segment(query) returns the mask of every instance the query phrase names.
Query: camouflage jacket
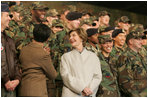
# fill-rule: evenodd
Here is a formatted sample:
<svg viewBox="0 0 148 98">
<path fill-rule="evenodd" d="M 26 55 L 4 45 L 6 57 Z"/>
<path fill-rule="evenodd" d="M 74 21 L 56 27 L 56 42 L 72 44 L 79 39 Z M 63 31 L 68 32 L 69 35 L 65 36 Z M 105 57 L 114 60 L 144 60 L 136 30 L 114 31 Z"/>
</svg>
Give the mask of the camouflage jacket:
<svg viewBox="0 0 148 98">
<path fill-rule="evenodd" d="M 99 51 L 100 52 L 99 46 L 100 45 L 96 44 L 96 48 L 92 46 L 92 45 L 87 42 L 85 48 L 86 46 L 86 49 L 93 52 L 98 56 Z"/>
<path fill-rule="evenodd" d="M 114 46 L 111 53 L 110 53 L 112 65 L 111 67 L 113 71 L 113 73 L 116 77 L 117 75 L 117 64 L 116 63 L 119 57 L 126 49 L 125 47 L 121 49 L 121 48 Z"/>
<path fill-rule="evenodd" d="M 111 61 L 104 58 L 103 54 L 100 52 L 99 53 L 99 57 L 101 64 L 102 76 L 103 74 L 102 79 L 102 80 L 98 90 L 97 96 L 100 97 L 119 97 L 120 95 L 118 87 L 117 79 L 116 78 L 113 74 L 110 66 L 112 66 L 110 63 Z"/>
<path fill-rule="evenodd" d="M 22 46 L 26 45 L 24 43 L 26 40 L 26 35 L 24 31 L 23 33 L 23 28 L 25 27 L 23 23 L 18 24 L 18 23 L 12 20 L 13 21 L 10 21 L 9 25 L 9 29 L 5 31 L 7 35 L 13 39 L 14 39 L 17 50 L 21 50 L 22 48 Z"/>
<path fill-rule="evenodd" d="M 147 95 L 147 71 L 145 65 L 146 67 L 146 61 L 145 63 L 143 59 L 140 55 L 129 48 L 127 48 L 127 49 L 119 58 L 117 63 L 118 65 L 118 76 L 119 80 L 118 78 L 120 89 L 127 95 L 125 96 L 138 97 L 146 97 Z"/>
</svg>

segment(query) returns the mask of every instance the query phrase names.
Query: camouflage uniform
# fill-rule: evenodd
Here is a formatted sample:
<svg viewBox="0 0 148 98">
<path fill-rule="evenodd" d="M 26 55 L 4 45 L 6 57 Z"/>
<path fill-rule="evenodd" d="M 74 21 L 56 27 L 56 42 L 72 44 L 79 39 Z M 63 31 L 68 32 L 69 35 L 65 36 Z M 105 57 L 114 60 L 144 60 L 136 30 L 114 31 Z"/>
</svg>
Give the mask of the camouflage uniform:
<svg viewBox="0 0 148 98">
<path fill-rule="evenodd" d="M 54 33 L 52 33 L 48 41 L 49 46 L 51 51 L 50 54 L 51 52 L 51 56 L 53 63 L 53 64 L 55 67 L 55 68 L 59 74 L 58 75 L 56 79 L 55 78 L 56 87 L 56 91 L 55 96 L 57 97 L 61 97 L 62 93 L 63 82 L 61 76 L 60 77 L 59 66 L 60 68 L 59 64 L 60 66 L 61 57 L 65 52 L 70 51 L 71 48 L 69 47 L 71 47 L 70 42 L 69 44 L 67 40 L 65 40 L 67 33 L 65 29 L 62 29 L 64 30 Z M 61 21 L 57 20 L 53 20 L 52 22 L 52 26 L 59 26 L 64 27 Z"/>
<path fill-rule="evenodd" d="M 86 49 L 93 52 L 94 52 L 97 56 L 100 51 L 99 45 L 97 44 L 96 43 L 96 48 L 92 46 L 92 45 L 87 42 L 85 48 L 86 46 Z"/>
<path fill-rule="evenodd" d="M 123 54 L 123 55 L 119 57 L 117 65 L 118 64 L 119 66 L 118 67 L 119 75 L 118 73 L 119 77 L 119 83 L 120 89 L 127 95 L 125 96 L 136 97 L 146 97 L 147 95 L 147 73 L 146 69 L 145 65 L 146 67 L 146 62 L 143 61 L 143 57 L 142 59 L 141 56 L 129 48 L 127 48 L 127 49 Z"/>
<path fill-rule="evenodd" d="M 113 46 L 112 52 L 110 53 L 112 64 L 111 69 L 112 67 L 113 73 L 116 77 L 117 75 L 117 64 L 116 63 L 120 55 L 126 50 L 127 46 L 128 45 L 124 44 L 123 48 L 118 48 L 120 47 Z"/>
<path fill-rule="evenodd" d="M 111 56 L 107 57 L 109 58 L 105 58 L 103 54 L 100 52 L 99 53 L 99 57 L 101 64 L 102 76 L 103 74 L 102 79 L 102 80 L 98 90 L 97 95 L 99 97 L 119 97 L 120 95 L 120 94 L 119 90 L 116 76 L 114 76 L 114 75 L 111 68 L 112 65 Z M 109 35 L 103 35 L 99 36 L 99 43 L 102 44 L 109 41 L 110 42 L 112 40 Z"/>
<path fill-rule="evenodd" d="M 118 77 L 119 85 L 121 90 L 124 94 L 124 96 L 135 97 L 146 97 L 147 95 L 147 75 L 146 62 L 143 57 L 138 53 L 140 52 L 136 52 L 132 50 L 132 49 L 128 47 L 126 51 L 120 56 L 117 62 L 118 66 Z M 132 28 L 131 27 L 130 32 L 127 36 L 126 42 L 132 38 L 136 39 L 141 38 L 142 38 L 142 32 L 141 34 L 142 30 L 138 27 L 133 28 L 135 27 Z"/>
</svg>

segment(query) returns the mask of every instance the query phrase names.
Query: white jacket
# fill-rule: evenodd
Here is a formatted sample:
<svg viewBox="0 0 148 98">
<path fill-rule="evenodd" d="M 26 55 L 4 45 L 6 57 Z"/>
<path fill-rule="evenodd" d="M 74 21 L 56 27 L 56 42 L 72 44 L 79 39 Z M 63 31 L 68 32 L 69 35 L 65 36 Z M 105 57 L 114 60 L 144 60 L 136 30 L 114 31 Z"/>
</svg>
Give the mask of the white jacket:
<svg viewBox="0 0 148 98">
<path fill-rule="evenodd" d="M 60 69 L 60 73 L 62 77 L 64 84 L 64 86 L 62 92 L 62 96 L 65 97 L 76 97 L 81 96 L 81 93 L 85 87 L 89 87 L 93 92 L 93 94 L 91 96 L 95 97 L 96 93 L 98 89 L 98 87 L 102 79 L 102 75 L 101 70 L 100 63 L 99 59 L 96 54 L 92 52 L 87 50 L 86 51 L 85 47 L 81 54 L 75 49 L 69 52 L 64 54 L 61 59 Z"/>
</svg>

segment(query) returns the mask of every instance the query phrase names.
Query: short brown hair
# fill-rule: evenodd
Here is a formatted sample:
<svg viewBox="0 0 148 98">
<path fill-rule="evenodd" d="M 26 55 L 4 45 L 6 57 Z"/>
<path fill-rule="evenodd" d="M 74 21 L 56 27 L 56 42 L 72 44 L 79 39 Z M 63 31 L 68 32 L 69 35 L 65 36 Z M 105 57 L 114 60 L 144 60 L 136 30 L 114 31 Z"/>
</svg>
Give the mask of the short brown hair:
<svg viewBox="0 0 148 98">
<path fill-rule="evenodd" d="M 71 33 L 75 31 L 75 33 L 76 31 L 79 36 L 83 41 L 83 46 L 85 47 L 87 39 L 87 35 L 86 31 L 85 31 L 81 28 L 77 28 L 79 29 L 71 30 L 68 35 L 70 36 Z"/>
</svg>

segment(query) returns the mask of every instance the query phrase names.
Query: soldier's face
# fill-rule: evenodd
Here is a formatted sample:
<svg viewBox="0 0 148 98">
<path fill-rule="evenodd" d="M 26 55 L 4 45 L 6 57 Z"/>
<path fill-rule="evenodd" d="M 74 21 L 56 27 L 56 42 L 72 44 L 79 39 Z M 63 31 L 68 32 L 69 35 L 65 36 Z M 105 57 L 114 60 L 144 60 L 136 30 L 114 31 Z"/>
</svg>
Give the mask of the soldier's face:
<svg viewBox="0 0 148 98">
<path fill-rule="evenodd" d="M 7 12 L 2 12 L 1 15 L 1 26 L 4 30 L 6 27 L 9 27 L 9 21 L 12 19 L 9 17 L 9 13 Z"/>
<path fill-rule="evenodd" d="M 119 22 L 118 24 L 120 28 L 125 30 L 128 31 L 130 26 L 128 23 Z"/>
<path fill-rule="evenodd" d="M 33 13 L 37 20 L 42 21 L 44 19 L 45 15 L 45 10 L 41 9 L 42 10 L 33 10 Z"/>
<path fill-rule="evenodd" d="M 119 46 L 123 46 L 125 43 L 126 38 L 126 34 L 125 33 L 121 33 L 119 34 L 114 38 L 115 44 L 115 45 Z"/>
<path fill-rule="evenodd" d="M 81 44 L 82 46 L 82 40 L 79 36 L 76 31 L 74 31 L 70 33 L 69 40 L 73 48 L 74 47 L 75 48 L 80 46 Z"/>
<path fill-rule="evenodd" d="M 74 20 L 69 22 L 72 28 L 75 29 L 79 28 L 80 24 L 80 20 L 76 19 L 78 20 Z"/>
<path fill-rule="evenodd" d="M 99 19 L 100 23 L 108 26 L 109 25 L 110 17 L 107 15 L 103 16 L 102 15 Z"/>
<path fill-rule="evenodd" d="M 101 44 L 102 51 L 106 53 L 110 53 L 112 50 L 113 45 L 113 41 L 111 42 L 105 42 L 105 44 Z"/>
<path fill-rule="evenodd" d="M 138 39 L 129 39 L 131 40 L 131 44 L 134 49 L 138 51 L 140 48 L 141 50 L 142 44 L 142 39 L 140 38 Z"/>
<path fill-rule="evenodd" d="M 90 37 L 87 38 L 92 42 L 92 43 L 97 44 L 99 43 L 98 38 L 98 33 L 95 34 Z"/>
</svg>

